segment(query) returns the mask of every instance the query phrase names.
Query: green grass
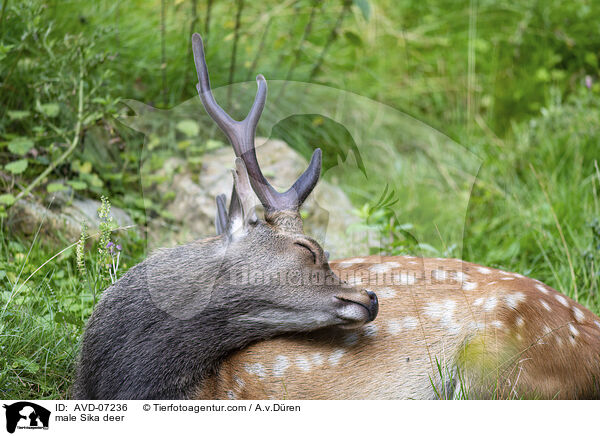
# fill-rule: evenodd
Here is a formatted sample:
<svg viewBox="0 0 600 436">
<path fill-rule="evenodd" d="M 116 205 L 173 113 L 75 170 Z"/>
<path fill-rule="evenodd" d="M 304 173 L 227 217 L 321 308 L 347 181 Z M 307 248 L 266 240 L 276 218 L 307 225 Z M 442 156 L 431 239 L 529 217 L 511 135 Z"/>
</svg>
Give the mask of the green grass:
<svg viewBox="0 0 600 436">
<path fill-rule="evenodd" d="M 236 37 L 234 12 L 226 2 L 215 1 L 206 46 L 213 87 L 227 84 L 232 70 L 233 82 L 245 82 L 261 71 L 271 82 L 269 98 L 260 132 L 280 137 L 307 157 L 316 146 L 324 149 L 324 178 L 347 191 L 358 213 L 381 231 L 384 251 L 391 254 L 415 252 L 430 256 L 451 256 L 536 277 L 599 313 L 600 233 L 600 189 L 599 152 L 600 88 L 598 64 L 599 40 L 588 36 L 600 33 L 600 2 L 586 1 L 569 4 L 558 0 L 397 2 L 371 0 L 369 14 L 354 5 L 347 10 L 330 46 L 328 40 L 343 9 L 342 2 L 326 2 L 315 14 L 308 33 L 312 2 L 304 1 L 244 3 L 235 66 L 231 69 L 231 48 Z M 170 155 L 183 155 L 193 172 L 200 168 L 203 153 L 224 139 L 214 128 L 194 139 L 175 123 L 187 119 L 207 121 L 196 98 L 182 107 L 174 122 L 152 121 L 144 148 L 144 137 L 117 120 L 132 113 L 119 100 L 132 99 L 167 110 L 195 97 L 195 73 L 189 49 L 190 29 L 204 31 L 206 2 L 198 1 L 195 26 L 192 1 L 166 1 L 164 40 L 161 35 L 161 2 L 4 0 L 0 21 L 0 315 L 0 398 L 65 398 L 70 383 L 79 338 L 95 298 L 77 265 L 73 243 L 58 235 L 34 239 L 10 233 L 3 217 L 10 202 L 63 153 L 78 131 L 79 145 L 32 192 L 45 205 L 56 186 L 70 186 L 82 195 L 95 198 L 106 194 L 114 205 L 125 208 L 142 228 L 149 217 L 173 221 L 147 183 L 165 182 L 154 174 Z M 145 258 L 145 242 L 133 235 L 114 235 L 124 245 L 121 272 Z M 243 113 L 254 91 L 252 87 L 229 102 L 224 88 L 216 93 L 220 102 L 234 113 Z M 282 94 L 280 80 L 287 78 L 323 85 L 319 99 L 304 99 L 303 84 L 289 84 Z M 87 270 L 97 271 L 97 245 L 88 245 Z M 360 151 L 363 161 L 339 165 L 353 149 Z M 82 113 L 78 118 L 78 87 L 83 90 Z M 146 164 L 151 173 L 140 176 L 140 166 Z M 280 113 L 294 115 L 280 120 Z"/>
<path fill-rule="evenodd" d="M 1 232 L 0 237 L 0 321 L 0 398 L 36 398 L 41 399 L 64 398 L 71 382 L 78 344 L 85 322 L 91 313 L 97 294 L 111 282 L 93 274 L 101 257 L 98 253 L 99 243 L 88 241 L 85 251 L 85 268 L 90 274 L 82 274 L 78 269 L 75 253 L 75 244 L 66 242 L 64 246 L 44 243 L 43 237 L 26 240 Z M 119 275 L 138 262 L 145 245 L 134 232 L 114 231 L 111 237 L 124 247 Z"/>
</svg>

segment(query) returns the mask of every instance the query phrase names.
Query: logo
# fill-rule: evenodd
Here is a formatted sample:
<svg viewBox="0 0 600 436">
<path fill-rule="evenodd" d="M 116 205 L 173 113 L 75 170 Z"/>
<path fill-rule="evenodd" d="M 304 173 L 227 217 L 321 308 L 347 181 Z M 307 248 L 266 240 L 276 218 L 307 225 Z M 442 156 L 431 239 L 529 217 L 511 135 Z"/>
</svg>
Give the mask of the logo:
<svg viewBox="0 0 600 436">
<path fill-rule="evenodd" d="M 6 428 L 9 433 L 14 433 L 16 428 L 21 429 L 48 429 L 50 415 L 50 411 L 36 404 L 29 402 L 23 401 L 21 402 L 17 402 L 10 405 L 2 405 L 6 410 Z"/>
</svg>

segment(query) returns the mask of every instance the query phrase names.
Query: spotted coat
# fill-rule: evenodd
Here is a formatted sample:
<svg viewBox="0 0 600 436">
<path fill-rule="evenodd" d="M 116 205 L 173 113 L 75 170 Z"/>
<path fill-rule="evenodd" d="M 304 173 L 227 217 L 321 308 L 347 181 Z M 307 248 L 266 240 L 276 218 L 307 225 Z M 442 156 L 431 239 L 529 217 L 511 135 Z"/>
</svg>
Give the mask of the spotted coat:
<svg viewBox="0 0 600 436">
<path fill-rule="evenodd" d="M 295 335 L 257 343 L 232 355 L 222 365 L 219 372 L 198 389 L 197 399 L 398 399 L 473 398 L 598 398 L 600 394 L 600 318 L 581 305 L 535 279 L 454 259 L 438 259 L 370 256 L 331 262 L 332 269 L 342 278 L 376 292 L 380 301 L 380 311 L 376 320 L 356 331 L 330 329 L 306 335 Z"/>
</svg>

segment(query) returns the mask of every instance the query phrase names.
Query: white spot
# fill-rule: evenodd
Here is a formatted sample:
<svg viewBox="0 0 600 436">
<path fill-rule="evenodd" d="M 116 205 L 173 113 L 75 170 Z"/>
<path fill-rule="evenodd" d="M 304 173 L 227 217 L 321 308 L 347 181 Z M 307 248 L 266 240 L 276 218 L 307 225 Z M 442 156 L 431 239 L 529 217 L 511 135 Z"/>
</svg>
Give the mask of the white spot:
<svg viewBox="0 0 600 436">
<path fill-rule="evenodd" d="M 510 275 L 511 273 L 501 270 L 499 270 L 499 273 L 503 275 Z"/>
<path fill-rule="evenodd" d="M 454 317 L 453 319 L 457 304 L 454 300 L 447 299 L 443 302 L 431 302 L 426 305 L 425 312 L 431 319 L 440 321 L 441 325 L 447 328 L 450 334 L 455 334 L 459 333 L 462 326 L 455 322 Z"/>
<path fill-rule="evenodd" d="M 535 287 L 538 290 L 543 293 L 547 295 L 550 292 L 544 286 L 540 284 L 536 284 Z"/>
<path fill-rule="evenodd" d="M 354 333 L 350 333 L 345 335 L 343 342 L 345 346 L 352 346 L 356 344 L 357 343 L 359 339 L 358 334 Z"/>
<path fill-rule="evenodd" d="M 245 385 L 245 383 L 243 379 L 238 376 L 235 376 L 234 379 L 235 383 L 240 387 L 238 388 L 243 388 Z"/>
<path fill-rule="evenodd" d="M 577 307 L 573 307 L 573 312 L 576 320 L 581 323 L 582 322 L 585 320 L 585 316 L 583 312 L 578 308 Z"/>
<path fill-rule="evenodd" d="M 502 329 L 504 326 L 503 322 L 498 320 L 495 320 L 491 322 L 491 324 L 492 326 L 498 329 Z"/>
<path fill-rule="evenodd" d="M 596 320 L 595 322 L 594 320 L 594 322 L 599 329 L 600 329 L 600 322 Z"/>
<path fill-rule="evenodd" d="M 470 328 L 476 330 L 484 330 L 485 328 L 485 324 L 481 322 L 470 321 Z"/>
<path fill-rule="evenodd" d="M 504 296 L 504 299 L 508 307 L 515 310 L 519 303 L 525 300 L 525 296 L 522 292 L 517 292 L 512 294 L 508 294 Z"/>
<path fill-rule="evenodd" d="M 579 335 L 579 331 L 571 324 L 569 324 L 569 329 L 571 333 L 575 336 L 577 336 Z"/>
<path fill-rule="evenodd" d="M 351 285 L 357 285 L 362 284 L 362 279 L 359 274 L 358 276 L 349 277 L 347 280 L 348 284 Z"/>
<path fill-rule="evenodd" d="M 345 353 L 345 351 L 341 349 L 338 349 L 332 353 L 328 359 L 328 361 L 332 366 L 336 366 L 338 365 L 341 358 L 342 358 Z"/>
<path fill-rule="evenodd" d="M 562 339 L 559 335 L 555 335 L 555 337 L 556 341 L 559 346 L 562 346 L 563 342 L 562 343 Z"/>
<path fill-rule="evenodd" d="M 390 271 L 392 269 L 384 263 L 382 264 L 377 264 L 369 268 L 369 271 L 376 273 L 386 273 Z"/>
<path fill-rule="evenodd" d="M 526 277 L 518 273 L 513 273 L 513 274 L 515 277 L 523 279 L 526 278 Z"/>
<path fill-rule="evenodd" d="M 321 353 L 313 353 L 311 358 L 312 362 L 315 366 L 319 366 L 323 365 L 324 361 L 323 357 Z"/>
<path fill-rule="evenodd" d="M 521 317 L 517 317 L 515 321 L 516 326 L 518 327 L 522 327 L 524 324 L 524 319 Z"/>
<path fill-rule="evenodd" d="M 513 280 L 516 278 L 512 277 L 504 277 L 500 278 L 500 280 Z"/>
<path fill-rule="evenodd" d="M 289 360 L 287 356 L 282 355 L 278 355 L 275 360 L 275 362 L 273 366 L 273 375 L 276 377 L 282 377 L 289 366 Z"/>
<path fill-rule="evenodd" d="M 553 311 L 552 310 L 549 304 L 544 300 L 540 299 L 540 302 L 545 309 L 549 312 Z"/>
<path fill-rule="evenodd" d="M 377 334 L 378 330 L 378 326 L 374 324 L 368 324 L 363 327 L 363 334 L 368 337 L 375 337 Z"/>
<path fill-rule="evenodd" d="M 432 273 L 434 279 L 439 280 L 437 281 L 442 281 L 446 280 L 447 276 L 447 272 L 443 270 L 434 270 Z"/>
<path fill-rule="evenodd" d="M 355 258 L 346 260 L 345 261 L 338 264 L 338 268 L 343 268 L 341 269 L 347 268 L 355 264 L 363 263 L 366 260 L 363 258 Z"/>
<path fill-rule="evenodd" d="M 468 277 L 467 275 L 460 271 L 454 273 L 454 276 L 457 281 L 462 282 Z"/>
<path fill-rule="evenodd" d="M 411 330 L 417 327 L 418 323 L 418 322 L 417 318 L 413 317 L 406 317 L 405 319 L 404 317 L 403 325 L 405 329 Z"/>
<path fill-rule="evenodd" d="M 498 282 L 496 281 L 491 281 L 493 282 L 489 282 L 488 281 L 487 286 L 491 286 L 496 284 Z"/>
<path fill-rule="evenodd" d="M 518 341 L 522 341 L 522 336 L 520 334 L 516 334 L 516 338 Z"/>
<path fill-rule="evenodd" d="M 497 303 L 498 302 L 496 297 L 492 296 L 493 297 L 489 297 L 485 302 L 483 307 L 485 311 L 491 311 L 496 307 Z"/>
<path fill-rule="evenodd" d="M 397 320 L 392 319 L 387 321 L 387 329 L 390 334 L 395 334 L 399 333 L 402 329 L 402 327 L 401 323 Z"/>
<path fill-rule="evenodd" d="M 418 262 L 414 261 L 409 261 L 406 263 L 414 265 L 418 264 Z"/>
<path fill-rule="evenodd" d="M 229 391 L 228 389 L 227 394 L 228 399 L 233 400 L 237 399 L 237 398 L 234 392 L 230 390 Z"/>
<path fill-rule="evenodd" d="M 483 267 L 478 267 L 477 269 L 480 273 L 485 274 L 490 274 L 492 271 L 490 269 Z"/>
<path fill-rule="evenodd" d="M 477 287 L 477 283 L 471 282 L 464 282 L 462 285 L 462 289 L 466 291 L 471 291 L 476 289 Z"/>
<path fill-rule="evenodd" d="M 552 329 L 548 326 L 546 325 L 543 330 L 544 334 L 544 335 L 548 335 L 552 333 Z"/>
<path fill-rule="evenodd" d="M 473 302 L 474 307 L 475 306 L 479 306 L 483 304 L 484 300 L 484 298 L 482 297 L 478 298 Z"/>
<path fill-rule="evenodd" d="M 402 285 L 410 285 L 414 284 L 416 280 L 414 274 L 412 274 L 408 272 L 401 272 L 401 273 L 394 276 L 394 283 L 398 283 Z"/>
<path fill-rule="evenodd" d="M 416 257 L 414 256 L 406 255 L 402 257 L 405 257 L 403 258 L 409 259 L 413 259 Z"/>
<path fill-rule="evenodd" d="M 557 293 L 554 297 L 559 302 L 564 306 L 567 307 L 569 307 L 569 304 L 566 298 L 563 296 Z"/>
<path fill-rule="evenodd" d="M 266 375 L 266 371 L 264 365 L 260 363 L 256 363 L 252 364 L 245 364 L 244 367 L 247 373 L 251 374 L 256 375 L 261 378 L 264 378 Z"/>
<path fill-rule="evenodd" d="M 311 369 L 311 364 L 309 360 L 304 356 L 301 355 L 296 358 L 296 364 L 301 370 L 305 372 L 309 372 Z"/>
<path fill-rule="evenodd" d="M 392 289 L 394 288 L 384 288 L 378 289 L 376 293 L 379 299 L 386 299 L 395 297 L 396 295 L 396 290 Z"/>
</svg>

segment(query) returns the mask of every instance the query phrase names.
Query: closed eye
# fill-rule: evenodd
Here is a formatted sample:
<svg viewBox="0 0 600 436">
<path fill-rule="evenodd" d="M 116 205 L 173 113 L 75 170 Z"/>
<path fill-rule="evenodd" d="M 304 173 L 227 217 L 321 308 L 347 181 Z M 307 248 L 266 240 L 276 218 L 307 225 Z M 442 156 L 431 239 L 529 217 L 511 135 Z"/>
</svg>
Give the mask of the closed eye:
<svg viewBox="0 0 600 436">
<path fill-rule="evenodd" d="M 295 244 L 301 247 L 302 247 L 310 252 L 313 258 L 313 261 L 316 265 L 317 261 L 317 255 L 313 249 L 308 245 L 304 243 L 300 242 L 295 242 Z"/>
</svg>

